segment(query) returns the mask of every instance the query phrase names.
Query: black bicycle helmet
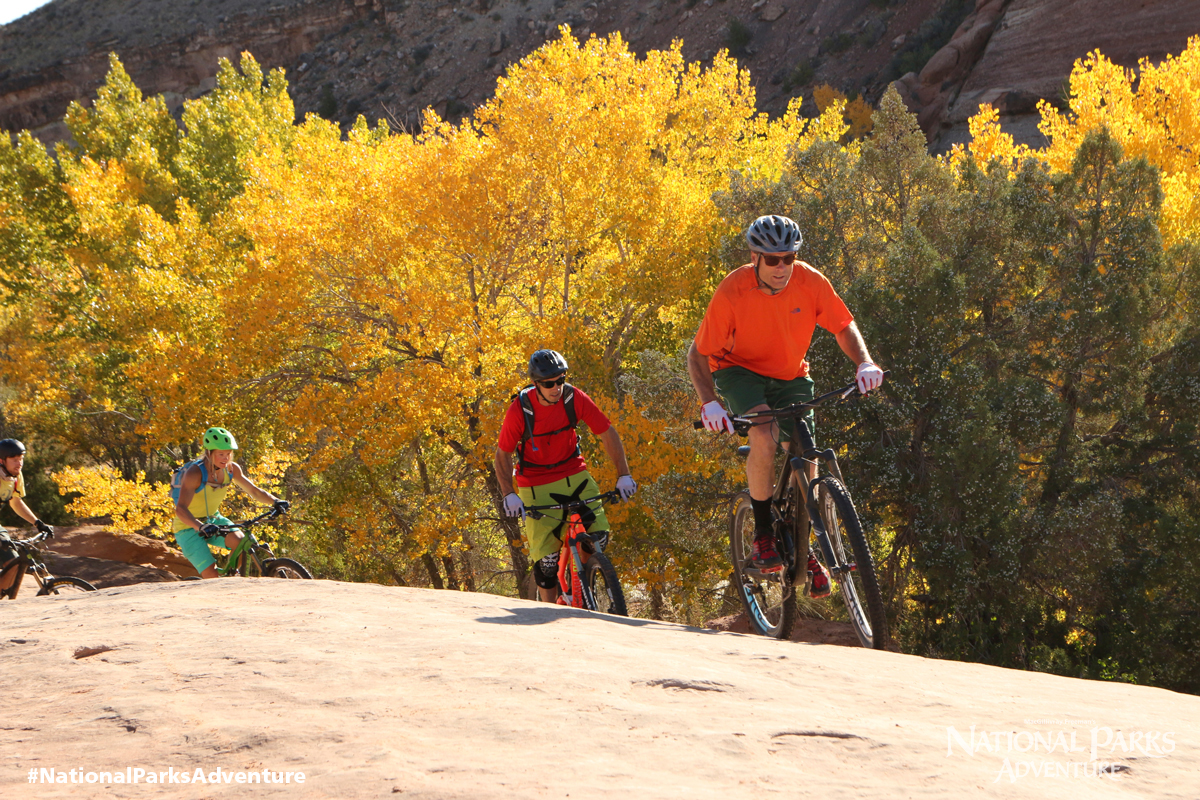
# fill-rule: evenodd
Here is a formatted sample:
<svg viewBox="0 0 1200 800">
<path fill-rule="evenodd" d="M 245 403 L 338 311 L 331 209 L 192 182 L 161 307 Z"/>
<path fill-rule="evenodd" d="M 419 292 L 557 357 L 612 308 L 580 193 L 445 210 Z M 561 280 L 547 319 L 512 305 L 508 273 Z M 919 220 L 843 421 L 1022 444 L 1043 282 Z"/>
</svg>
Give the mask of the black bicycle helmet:
<svg viewBox="0 0 1200 800">
<path fill-rule="evenodd" d="M 800 248 L 802 241 L 802 234 L 796 222 L 789 218 L 776 215 L 768 215 L 757 218 L 746 231 L 746 239 L 752 251 L 768 253 L 797 252 Z"/>
<path fill-rule="evenodd" d="M 0 440 L 0 459 L 5 459 L 25 454 L 27 449 L 21 441 L 10 438 Z"/>
<path fill-rule="evenodd" d="M 568 370 L 568 364 L 565 358 L 557 351 L 546 349 L 542 349 L 533 353 L 530 358 L 528 372 L 532 380 L 545 380 L 559 376 Z"/>
</svg>

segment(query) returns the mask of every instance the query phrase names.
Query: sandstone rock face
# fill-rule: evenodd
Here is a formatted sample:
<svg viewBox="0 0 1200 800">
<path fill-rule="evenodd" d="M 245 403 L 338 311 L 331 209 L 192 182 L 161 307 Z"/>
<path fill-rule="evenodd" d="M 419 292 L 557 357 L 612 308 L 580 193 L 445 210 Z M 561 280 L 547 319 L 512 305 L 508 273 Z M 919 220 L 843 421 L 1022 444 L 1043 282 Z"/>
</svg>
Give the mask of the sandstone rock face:
<svg viewBox="0 0 1200 800">
<path fill-rule="evenodd" d="M 60 528 L 43 549 L 48 553 L 64 556 L 83 557 L 127 564 L 155 570 L 180 578 L 196 576 L 196 571 L 182 553 L 168 546 L 165 542 L 138 535 L 119 535 L 95 525 L 86 525 L 73 528 Z M 64 569 L 62 574 L 76 574 Z"/>
<path fill-rule="evenodd" d="M 220 57 L 236 61 L 241 52 L 250 50 L 265 67 L 290 64 L 324 36 L 370 13 L 350 0 L 249 0 L 220 13 L 222 4 L 190 4 L 182 14 L 179 4 L 150 0 L 58 0 L 0 30 L 0 127 L 7 130 L 34 129 L 48 142 L 67 137 L 60 120 L 70 102 L 89 100 L 108 72 L 108 53 L 115 50 L 145 95 L 164 94 L 173 113 L 178 113 L 184 99 L 199 96 L 216 86 L 213 80 Z"/>
<path fill-rule="evenodd" d="M 1124 0 L 977 0 L 975 12 L 956 32 L 951 41 L 930 60 L 919 74 L 905 76 L 898 87 L 936 150 L 943 151 L 967 138 L 967 122 L 983 103 L 990 103 L 1000 111 L 1002 126 L 1022 142 L 1037 145 L 1044 143 L 1036 128 L 1036 104 L 1041 99 L 1062 106 L 1064 86 L 1075 61 L 1096 49 L 1118 64 L 1134 68 L 1143 56 L 1155 61 L 1184 50 L 1189 36 L 1200 34 L 1200 4 L 1194 0 L 1150 0 L 1141 3 Z"/>
<path fill-rule="evenodd" d="M 0 29 L 0 127 L 10 131 L 30 127 L 48 142 L 68 136 L 60 118 L 71 100 L 89 101 L 107 71 L 107 53 L 116 51 L 139 86 L 148 94 L 163 93 L 171 110 L 211 89 L 217 59 L 249 51 L 266 67 L 286 67 L 298 118 L 317 110 L 348 128 L 358 114 L 408 130 L 419 128 L 424 108 L 456 121 L 490 97 L 503 70 L 569 26 L 577 38 L 620 32 L 637 52 L 664 48 L 682 38 L 686 59 L 705 61 L 727 45 L 731 19 L 740 20 L 752 38 L 741 59 L 751 71 L 760 109 L 779 114 L 796 95 L 807 96 L 806 112 L 812 112 L 811 87 L 830 82 L 845 91 L 877 97 L 885 87 L 892 51 L 885 43 L 912 32 L 943 0 L 911 0 L 885 9 L 868 0 L 728 0 L 687 3 L 658 0 L 247 0 L 237 3 L 182 3 L 177 0 L 53 0 L 43 8 Z M 812 80 L 799 86 L 783 80 L 803 65 Z M 839 47 L 818 57 L 826 40 L 839 42 Z"/>
<path fill-rule="evenodd" d="M 492 96 L 498 75 L 567 26 L 580 38 L 617 32 L 638 52 L 664 48 L 682 38 L 685 59 L 706 61 L 729 44 L 730 20 L 739 20 L 752 39 L 739 59 L 750 70 L 760 109 L 777 115 L 797 96 L 805 97 L 804 113 L 813 115 L 812 87 L 823 82 L 875 102 L 892 80 L 915 112 L 936 151 L 965 138 L 966 121 L 982 101 L 999 106 L 1003 124 L 1022 141 L 1037 143 L 1035 104 L 1039 98 L 1055 101 L 1075 59 L 1098 47 L 1118 62 L 1132 67 L 1143 54 L 1155 59 L 1183 49 L 1188 35 L 1200 33 L 1200 2 L 1190 0 L 979 0 L 949 42 L 915 73 L 899 77 L 905 51 L 922 47 L 921 29 L 944 12 L 944 0 L 906 0 L 882 7 L 871 0 L 709 0 L 692 4 L 662 0 L 242 0 L 238 4 L 161 0 L 52 0 L 45 7 L 0 29 L 0 129 L 32 129 L 47 143 L 68 137 L 61 119 L 71 99 L 88 103 L 107 71 L 107 54 L 116 51 L 139 86 L 148 94 L 161 93 L 176 114 L 185 100 L 210 92 L 218 59 L 249 51 L 266 67 L 286 67 L 298 118 L 316 110 L 347 128 L 359 114 L 411 132 L 420 128 L 426 107 L 455 122 Z"/>
<path fill-rule="evenodd" d="M 80 556 L 65 556 L 48 551 L 42 554 L 47 567 L 53 575 L 78 577 L 98 588 L 104 588 L 142 583 L 172 582 L 180 580 L 178 576 L 163 570 L 130 564 L 118 561 Z M 27 583 L 23 583 L 21 591 L 32 591 L 35 587 L 32 579 L 26 578 Z"/>
<path fill-rule="evenodd" d="M 5 633 L 0 642 L 6 723 L 0 727 L 0 797 L 332 798 L 610 798 L 725 800 L 771 797 L 888 798 L 1195 798 L 1200 779 L 1200 698 L 1139 686 L 1083 680 L 855 648 L 793 643 L 598 614 L 490 595 L 329 582 L 229 579 L 114 588 L 72 597 L 22 598 L 3 606 Z M 140 768 L 138 785 L 116 783 L 113 774 Z M 62 774 L 65 785 L 41 784 L 43 773 Z M 181 772 L 194 779 L 199 769 L 203 786 L 178 783 Z"/>
</svg>

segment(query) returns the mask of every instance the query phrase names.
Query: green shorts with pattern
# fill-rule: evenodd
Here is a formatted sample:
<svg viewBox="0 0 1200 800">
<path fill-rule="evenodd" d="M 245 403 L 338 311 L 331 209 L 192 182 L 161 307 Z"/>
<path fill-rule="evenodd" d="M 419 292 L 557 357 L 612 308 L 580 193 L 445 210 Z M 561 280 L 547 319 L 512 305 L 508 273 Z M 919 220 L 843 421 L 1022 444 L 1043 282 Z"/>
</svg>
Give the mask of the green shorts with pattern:
<svg viewBox="0 0 1200 800">
<path fill-rule="evenodd" d="M 517 493 L 526 506 L 556 505 L 572 500 L 586 499 L 600 495 L 598 486 L 586 469 L 575 474 L 551 483 L 531 487 L 517 486 Z M 525 528 L 529 541 L 529 558 L 531 563 L 559 550 L 562 545 L 562 534 L 567 519 L 561 510 L 547 511 L 539 520 L 527 516 Z M 604 511 L 604 504 L 598 501 L 589 505 L 591 512 L 581 515 L 581 522 L 589 533 L 595 534 L 609 531 L 610 527 Z"/>
<path fill-rule="evenodd" d="M 801 377 L 790 380 L 781 380 L 760 375 L 740 366 L 731 366 L 712 373 L 717 389 L 725 400 L 730 413 L 735 416 L 743 414 L 756 406 L 765 404 L 772 409 L 778 409 L 797 403 L 810 402 L 815 396 L 813 379 L 806 377 Z M 788 420 L 780 422 L 781 440 L 791 440 L 794 430 L 794 421 Z M 810 432 L 815 433 L 815 418 L 811 408 L 806 416 Z"/>
</svg>

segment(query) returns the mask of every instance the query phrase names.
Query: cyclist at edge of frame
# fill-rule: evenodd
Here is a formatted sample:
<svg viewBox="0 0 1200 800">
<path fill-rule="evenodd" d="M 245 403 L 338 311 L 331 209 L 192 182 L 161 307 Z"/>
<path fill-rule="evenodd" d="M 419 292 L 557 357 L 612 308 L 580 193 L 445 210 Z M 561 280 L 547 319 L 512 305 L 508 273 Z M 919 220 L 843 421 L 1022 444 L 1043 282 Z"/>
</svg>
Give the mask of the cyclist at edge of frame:
<svg viewBox="0 0 1200 800">
<path fill-rule="evenodd" d="M 720 283 L 711 300 L 687 356 L 689 374 L 702 406 L 702 420 L 708 431 L 733 431 L 729 416 L 718 395 L 718 390 L 735 416 L 811 401 L 815 395 L 806 355 L 817 324 L 832 333 L 843 352 L 857 366 L 856 383 L 863 393 L 879 388 L 883 381 L 883 370 L 873 362 L 855 320 L 827 278 L 810 265 L 795 258 L 803 239 L 797 222 L 783 216 L 765 214 L 750 224 L 745 235 L 751 254 L 751 262 L 731 271 Z M 790 440 L 793 423 L 753 426 L 749 432 L 750 451 L 745 465 L 755 524 L 751 563 L 765 572 L 781 570 L 771 516 L 776 442 Z M 807 567 L 812 576 L 810 596 L 823 597 L 830 593 L 829 576 L 810 550 Z M 811 430 L 814 421 L 810 410 L 808 423 Z"/>
<path fill-rule="evenodd" d="M 502 423 L 495 456 L 495 470 L 502 494 L 505 515 L 525 519 L 525 505 L 551 505 L 598 496 L 600 492 L 581 454 L 576 426 L 582 420 L 597 437 L 619 473 L 616 485 L 623 501 L 631 498 L 638 488 L 630 473 L 621 439 L 609 420 L 585 392 L 566 383 L 568 363 L 560 352 L 543 348 L 532 354 L 527 370 L 532 383 L 513 398 Z M 558 561 L 565 518 L 551 514 L 528 521 L 529 557 L 541 601 L 554 603 L 558 595 Z M 594 503 L 580 515 L 582 524 L 596 539 L 595 544 L 602 552 L 607 543 L 610 529 L 602 503 Z"/>
<path fill-rule="evenodd" d="M 17 439 L 7 438 L 0 441 L 0 503 L 7 502 L 16 514 L 32 524 L 38 532 L 53 535 L 53 529 L 39 518 L 24 501 L 26 493 L 22 470 L 26 451 L 25 445 Z M 0 526 L 0 572 L 19 555 L 4 529 Z M 7 590 L 11 584 L 14 576 L 0 575 L 0 591 Z"/>
<path fill-rule="evenodd" d="M 239 448 L 236 439 L 227 429 L 211 426 L 203 435 L 204 457 L 181 468 L 182 475 L 177 475 L 178 490 L 173 521 L 174 535 L 183 552 L 202 578 L 218 578 L 215 558 L 208 545 L 208 538 L 217 535 L 219 525 L 234 524 L 218 512 L 227 492 L 236 484 L 259 503 L 272 505 L 282 511 L 290 509 L 290 503 L 267 492 L 252 482 L 233 458 L 233 452 Z M 231 551 L 246 535 L 241 531 L 235 531 L 224 536 L 224 546 Z"/>
</svg>

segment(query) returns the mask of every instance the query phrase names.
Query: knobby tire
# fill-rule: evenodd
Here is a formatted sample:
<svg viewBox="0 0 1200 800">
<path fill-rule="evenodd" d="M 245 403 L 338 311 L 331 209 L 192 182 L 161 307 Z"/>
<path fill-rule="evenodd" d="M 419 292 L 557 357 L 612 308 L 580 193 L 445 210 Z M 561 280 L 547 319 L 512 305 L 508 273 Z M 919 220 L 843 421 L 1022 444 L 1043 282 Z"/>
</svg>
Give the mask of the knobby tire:
<svg viewBox="0 0 1200 800">
<path fill-rule="evenodd" d="M 752 630 L 758 634 L 778 639 L 786 639 L 790 636 L 797 614 L 794 586 L 788 586 L 785 592 L 783 584 L 784 570 L 766 575 L 752 576 L 748 574 L 755 525 L 749 492 L 743 491 L 736 496 L 732 509 L 729 534 L 731 561 L 734 567 L 734 579 L 737 583 L 738 594 L 746 610 Z"/>
<path fill-rule="evenodd" d="M 61 595 L 67 595 L 97 591 L 96 587 L 83 579 L 71 576 L 60 576 L 51 579 L 42 587 L 36 596 Z"/>
<path fill-rule="evenodd" d="M 590 556 L 584 568 L 584 581 L 597 607 L 595 610 L 605 613 L 622 616 L 628 616 L 625 598 L 615 568 L 603 553 L 597 552 Z"/>
<path fill-rule="evenodd" d="M 301 564 L 293 559 L 280 557 L 267 560 L 262 563 L 262 576 L 271 578 L 294 579 L 312 579 L 311 573 Z"/>
<path fill-rule="evenodd" d="M 825 524 L 836 559 L 848 562 L 852 555 L 855 566 L 854 571 L 838 573 L 833 564 L 826 564 L 847 608 L 851 623 L 862 646 L 881 650 L 887 647 L 887 632 L 886 613 L 870 549 L 849 493 L 836 478 L 826 476 L 819 479 L 817 490 L 818 506 Z M 848 540 L 852 552 L 845 553 L 845 544 Z M 824 558 L 817 547 L 818 555 Z"/>
</svg>

